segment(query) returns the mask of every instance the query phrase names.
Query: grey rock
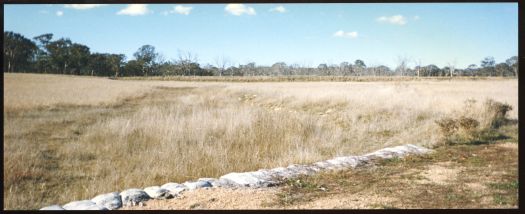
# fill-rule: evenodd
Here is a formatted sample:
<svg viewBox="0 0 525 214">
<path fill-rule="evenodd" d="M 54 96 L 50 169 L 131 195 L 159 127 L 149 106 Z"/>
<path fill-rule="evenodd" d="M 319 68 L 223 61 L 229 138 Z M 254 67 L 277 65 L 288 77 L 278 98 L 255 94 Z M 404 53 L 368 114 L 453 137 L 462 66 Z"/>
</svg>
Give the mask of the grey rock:
<svg viewBox="0 0 525 214">
<path fill-rule="evenodd" d="M 102 206 L 110 210 L 112 210 L 117 209 L 122 207 L 122 200 L 120 194 L 117 192 L 111 192 L 113 193 L 102 194 L 97 196 L 90 200 L 96 203 L 97 205 Z"/>
<path fill-rule="evenodd" d="M 41 210 L 65 210 L 65 209 L 58 205 L 50 205 L 52 206 L 48 206 L 40 209 Z"/>
<path fill-rule="evenodd" d="M 188 190 L 188 187 L 184 186 L 186 185 L 175 183 L 167 183 L 163 185 L 159 188 L 167 189 L 173 196 L 177 195 L 186 190 Z"/>
<path fill-rule="evenodd" d="M 127 206 L 133 206 L 148 200 L 152 198 L 143 190 L 134 188 L 133 189 L 129 189 L 124 191 L 120 193 L 120 195 L 122 199 L 123 204 Z"/>
<path fill-rule="evenodd" d="M 107 210 L 107 208 L 98 205 L 94 202 L 90 200 L 84 200 L 80 201 L 74 201 L 64 205 L 63 208 L 66 210 Z"/>
<path fill-rule="evenodd" d="M 199 178 L 198 181 L 204 181 L 209 183 L 213 186 L 211 187 L 221 187 L 223 185 L 220 181 L 219 179 L 213 178 Z"/>
<path fill-rule="evenodd" d="M 185 182 L 184 184 L 187 188 L 188 186 L 188 190 L 192 190 L 200 188 L 208 187 L 212 187 L 212 186 L 209 182 L 205 181 L 196 181 L 194 182 Z"/>
<path fill-rule="evenodd" d="M 144 189 L 144 190 L 149 196 L 150 197 L 154 199 L 167 199 L 172 198 L 174 197 L 169 190 L 162 188 L 158 186 L 153 186 L 145 188 Z"/>
</svg>

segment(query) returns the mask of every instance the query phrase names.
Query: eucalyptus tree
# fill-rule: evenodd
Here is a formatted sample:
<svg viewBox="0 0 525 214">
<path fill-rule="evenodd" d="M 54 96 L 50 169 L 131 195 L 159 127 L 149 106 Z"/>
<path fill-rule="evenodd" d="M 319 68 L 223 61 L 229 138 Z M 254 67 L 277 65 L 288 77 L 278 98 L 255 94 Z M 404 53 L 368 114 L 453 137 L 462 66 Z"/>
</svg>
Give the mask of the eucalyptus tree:
<svg viewBox="0 0 525 214">
<path fill-rule="evenodd" d="M 496 75 L 499 76 L 514 76 L 513 68 L 506 63 L 500 63 L 495 66 Z"/>
<path fill-rule="evenodd" d="M 158 54 L 155 50 L 155 47 L 151 45 L 142 45 L 133 55 L 136 59 L 137 63 L 141 64 L 141 69 L 144 76 L 148 76 L 148 74 L 152 73 L 157 60 Z"/>
<path fill-rule="evenodd" d="M 495 61 L 493 57 L 489 56 L 483 59 L 480 64 L 482 68 L 482 71 L 484 75 L 493 76 L 495 75 L 495 70 L 494 65 L 495 67 Z"/>
<path fill-rule="evenodd" d="M 34 57 L 38 49 L 36 44 L 31 40 L 26 38 L 20 34 L 7 31 L 9 32 L 4 32 L 4 72 L 18 72 L 27 70 L 31 68 L 31 65 L 34 61 Z"/>
<path fill-rule="evenodd" d="M 53 34 L 49 33 L 45 34 L 44 34 L 34 37 L 33 39 L 36 43 L 38 47 L 37 53 L 36 54 L 35 71 L 37 72 L 41 72 L 45 73 L 52 72 L 52 65 L 51 58 L 47 49 L 47 46 L 51 41 L 53 37 Z"/>
<path fill-rule="evenodd" d="M 69 72 L 68 68 L 69 68 L 71 60 L 70 61 L 71 53 L 71 47 L 73 44 L 70 39 L 65 38 L 61 38 L 61 39 L 54 41 L 50 42 L 46 47 L 49 53 L 54 70 L 55 68 L 63 74 L 68 74 Z"/>
<path fill-rule="evenodd" d="M 511 57 L 504 62 L 511 67 L 513 71 L 515 76 L 517 77 L 518 75 L 518 60 L 517 56 L 513 56 Z"/>
<path fill-rule="evenodd" d="M 353 69 L 358 76 L 359 76 L 363 75 L 365 70 L 366 66 L 363 60 L 358 59 L 356 60 L 355 60 L 354 64 Z"/>
</svg>

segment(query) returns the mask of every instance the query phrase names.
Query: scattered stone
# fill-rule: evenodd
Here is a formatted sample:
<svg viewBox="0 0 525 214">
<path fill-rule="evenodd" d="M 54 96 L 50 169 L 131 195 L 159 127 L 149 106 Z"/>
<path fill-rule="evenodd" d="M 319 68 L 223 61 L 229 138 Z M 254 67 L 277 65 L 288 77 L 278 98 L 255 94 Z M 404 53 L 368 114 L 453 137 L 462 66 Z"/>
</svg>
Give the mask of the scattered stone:
<svg viewBox="0 0 525 214">
<path fill-rule="evenodd" d="M 144 188 L 144 190 L 149 196 L 150 197 L 154 199 L 169 199 L 174 197 L 174 196 L 169 190 L 162 188 L 158 186 L 154 186 L 150 187 Z"/>
<path fill-rule="evenodd" d="M 122 202 L 127 206 L 134 206 L 140 203 L 141 202 L 151 199 L 148 194 L 144 191 L 140 189 L 130 189 L 123 191 L 120 195 L 122 198 Z"/>
<path fill-rule="evenodd" d="M 184 185 L 188 187 L 189 190 L 192 190 L 205 187 L 212 187 L 212 186 L 208 181 L 204 181 L 200 180 L 202 181 L 190 182 L 185 182 Z"/>
<path fill-rule="evenodd" d="M 58 205 L 50 205 L 52 206 L 48 206 L 40 209 L 41 210 L 65 210 L 64 208 Z"/>
<path fill-rule="evenodd" d="M 122 200 L 120 194 L 117 192 L 111 192 L 113 193 L 102 194 L 97 196 L 90 200 L 92 201 L 98 205 L 106 208 L 110 210 L 118 209 L 118 208 L 122 207 Z"/>
<path fill-rule="evenodd" d="M 80 201 L 74 201 L 64 205 L 63 208 L 66 210 L 107 210 L 107 208 L 98 205 L 94 202 L 90 200 L 84 200 Z"/>
<path fill-rule="evenodd" d="M 175 183 L 166 183 L 159 188 L 161 188 L 169 190 L 171 194 L 175 196 L 186 190 L 188 190 L 188 187 L 184 186 L 186 185 Z"/>
</svg>

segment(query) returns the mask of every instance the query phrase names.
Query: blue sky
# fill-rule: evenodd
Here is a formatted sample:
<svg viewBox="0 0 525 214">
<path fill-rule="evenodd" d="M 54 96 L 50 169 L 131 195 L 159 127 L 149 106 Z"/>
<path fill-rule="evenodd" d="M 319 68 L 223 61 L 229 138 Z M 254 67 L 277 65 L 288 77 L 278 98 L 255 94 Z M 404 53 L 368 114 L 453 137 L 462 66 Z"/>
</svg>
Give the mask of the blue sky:
<svg viewBox="0 0 525 214">
<path fill-rule="evenodd" d="M 92 52 L 124 53 L 130 60 L 135 51 L 144 44 L 151 44 L 168 60 L 177 58 L 179 51 L 188 51 L 196 54 L 200 64 L 214 64 L 216 57 L 225 57 L 237 65 L 254 61 L 259 65 L 269 65 L 281 61 L 291 65 L 295 63 L 314 67 L 321 63 L 338 64 L 344 61 L 353 63 L 357 59 L 362 59 L 368 66 L 384 64 L 394 69 L 400 56 L 416 61 L 420 60 L 423 65 L 434 64 L 442 67 L 454 62 L 459 69 L 473 63 L 478 64 L 485 56 L 493 56 L 498 63 L 518 54 L 518 3 L 453 3 L 353 4 L 248 4 L 238 5 L 216 4 L 158 4 L 136 5 L 121 4 L 105 5 L 4 5 L 4 30 L 17 32 L 29 38 L 46 33 L 53 33 L 55 39 L 63 37 L 90 47 Z"/>
</svg>

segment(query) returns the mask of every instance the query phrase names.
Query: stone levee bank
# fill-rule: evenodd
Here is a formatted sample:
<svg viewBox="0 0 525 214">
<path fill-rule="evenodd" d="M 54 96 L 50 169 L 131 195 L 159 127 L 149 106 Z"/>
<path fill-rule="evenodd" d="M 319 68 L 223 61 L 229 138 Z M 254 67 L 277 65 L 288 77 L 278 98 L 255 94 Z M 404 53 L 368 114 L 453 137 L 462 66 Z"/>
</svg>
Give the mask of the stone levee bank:
<svg viewBox="0 0 525 214">
<path fill-rule="evenodd" d="M 277 185 L 285 179 L 293 178 L 302 175 L 310 175 L 321 171 L 330 170 L 337 170 L 356 167 L 378 159 L 386 159 L 414 154 L 418 155 L 430 152 L 432 150 L 422 147 L 409 144 L 405 145 L 382 149 L 362 156 L 352 156 L 340 157 L 307 165 L 301 165 L 293 164 L 287 167 L 280 167 L 272 169 L 262 169 L 257 171 L 237 173 L 235 172 L 224 175 L 219 178 L 201 178 L 196 181 L 189 181 L 182 184 L 176 183 L 167 183 L 161 186 L 154 186 L 141 189 L 132 188 L 121 192 L 122 193 L 115 192 L 99 195 L 90 200 L 73 201 L 62 206 L 58 205 L 53 205 L 42 208 L 41 210 L 112 210 L 121 208 L 123 206 L 133 206 L 142 205 L 145 201 L 153 199 L 167 199 L 176 198 L 184 191 L 191 191 L 200 188 L 221 187 L 225 188 L 240 187 L 249 187 L 256 188 L 267 187 Z"/>
</svg>

